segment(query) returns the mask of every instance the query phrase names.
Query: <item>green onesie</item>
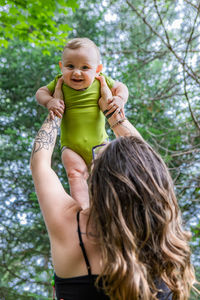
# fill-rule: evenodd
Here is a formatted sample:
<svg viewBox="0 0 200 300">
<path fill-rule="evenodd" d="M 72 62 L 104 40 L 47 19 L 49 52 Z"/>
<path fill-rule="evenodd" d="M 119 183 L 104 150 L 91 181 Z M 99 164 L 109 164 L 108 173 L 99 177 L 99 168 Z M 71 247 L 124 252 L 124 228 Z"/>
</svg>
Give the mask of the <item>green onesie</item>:
<svg viewBox="0 0 200 300">
<path fill-rule="evenodd" d="M 98 101 L 100 97 L 100 84 L 99 80 L 95 79 L 91 85 L 86 89 L 81 91 L 77 90 L 71 88 L 65 84 L 62 85 L 62 89 L 64 97 L 65 106 L 65 110 L 63 116 L 61 124 L 61 150 L 64 146 L 71 149 L 80 155 L 85 161 L 88 166 L 92 160 L 92 149 L 93 147 L 102 143 L 106 140 L 107 136 L 105 129 L 105 118 L 98 105 Z M 53 94 L 58 78 L 62 76 L 60 73 L 52 82 L 51 82 L 46 86 L 52 94 Z M 109 87 L 112 88 L 114 84 L 114 80 L 111 78 L 102 74 L 99 74 L 104 76 Z"/>
</svg>

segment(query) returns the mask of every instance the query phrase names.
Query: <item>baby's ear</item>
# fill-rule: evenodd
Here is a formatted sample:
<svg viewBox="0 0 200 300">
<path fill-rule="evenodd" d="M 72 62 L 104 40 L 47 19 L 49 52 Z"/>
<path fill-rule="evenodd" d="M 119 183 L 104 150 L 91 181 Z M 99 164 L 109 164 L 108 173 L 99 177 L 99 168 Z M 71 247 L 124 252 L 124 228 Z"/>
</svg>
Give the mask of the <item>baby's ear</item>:
<svg viewBox="0 0 200 300">
<path fill-rule="evenodd" d="M 103 66 L 104 65 L 100 64 L 97 66 L 96 73 L 97 73 L 101 72 L 103 68 Z"/>
<path fill-rule="evenodd" d="M 59 61 L 59 66 L 62 71 L 62 61 Z"/>
</svg>

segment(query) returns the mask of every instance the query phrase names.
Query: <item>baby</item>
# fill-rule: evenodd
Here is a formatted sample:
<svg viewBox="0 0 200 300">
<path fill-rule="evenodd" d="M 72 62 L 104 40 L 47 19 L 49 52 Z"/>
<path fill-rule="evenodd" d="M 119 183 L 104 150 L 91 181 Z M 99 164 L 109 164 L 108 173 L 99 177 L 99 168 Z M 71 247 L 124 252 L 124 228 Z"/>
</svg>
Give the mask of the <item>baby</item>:
<svg viewBox="0 0 200 300">
<path fill-rule="evenodd" d="M 103 67 L 100 63 L 100 53 L 98 48 L 93 41 L 87 38 L 75 38 L 68 42 L 63 51 L 62 58 L 59 64 L 62 74 L 57 75 L 55 79 L 46 86 L 39 88 L 36 94 L 36 98 L 38 103 L 48 108 L 52 119 L 55 115 L 62 119 L 61 126 L 61 141 L 62 161 L 68 177 L 71 195 L 74 199 L 78 201 L 82 208 L 87 208 L 89 204 L 89 199 L 87 186 L 88 168 L 92 160 L 92 148 L 106 142 L 107 138 L 107 134 L 105 130 L 105 117 L 98 105 L 98 101 L 101 97 L 99 75 L 104 76 L 106 82 L 112 93 L 112 100 L 104 112 L 107 118 L 111 117 L 114 111 L 119 107 L 122 112 L 125 104 L 128 98 L 128 89 L 123 83 L 114 81 L 113 79 L 101 73 Z M 62 86 L 63 101 L 61 97 L 57 98 L 52 96 L 57 83 Z"/>
</svg>

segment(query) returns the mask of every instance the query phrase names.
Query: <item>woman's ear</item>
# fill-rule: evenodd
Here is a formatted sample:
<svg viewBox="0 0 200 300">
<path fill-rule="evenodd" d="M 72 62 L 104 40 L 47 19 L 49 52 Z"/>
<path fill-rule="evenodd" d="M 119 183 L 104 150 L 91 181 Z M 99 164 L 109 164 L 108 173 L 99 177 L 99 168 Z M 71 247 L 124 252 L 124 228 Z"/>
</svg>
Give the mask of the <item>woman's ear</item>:
<svg viewBox="0 0 200 300">
<path fill-rule="evenodd" d="M 59 66 L 62 72 L 62 61 L 59 61 Z"/>
<path fill-rule="evenodd" d="M 103 65 L 101 64 L 99 64 L 96 69 L 96 73 L 98 73 L 102 71 L 103 67 Z"/>
</svg>

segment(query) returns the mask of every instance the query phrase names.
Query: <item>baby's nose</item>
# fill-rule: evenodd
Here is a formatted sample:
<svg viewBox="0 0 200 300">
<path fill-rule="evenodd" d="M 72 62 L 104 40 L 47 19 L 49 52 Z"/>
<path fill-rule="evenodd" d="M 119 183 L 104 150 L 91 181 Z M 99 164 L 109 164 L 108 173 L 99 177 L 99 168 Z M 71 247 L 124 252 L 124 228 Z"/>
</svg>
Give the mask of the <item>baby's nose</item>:
<svg viewBox="0 0 200 300">
<path fill-rule="evenodd" d="M 81 70 L 79 69 L 74 69 L 74 75 L 80 75 L 81 74 Z"/>
</svg>

